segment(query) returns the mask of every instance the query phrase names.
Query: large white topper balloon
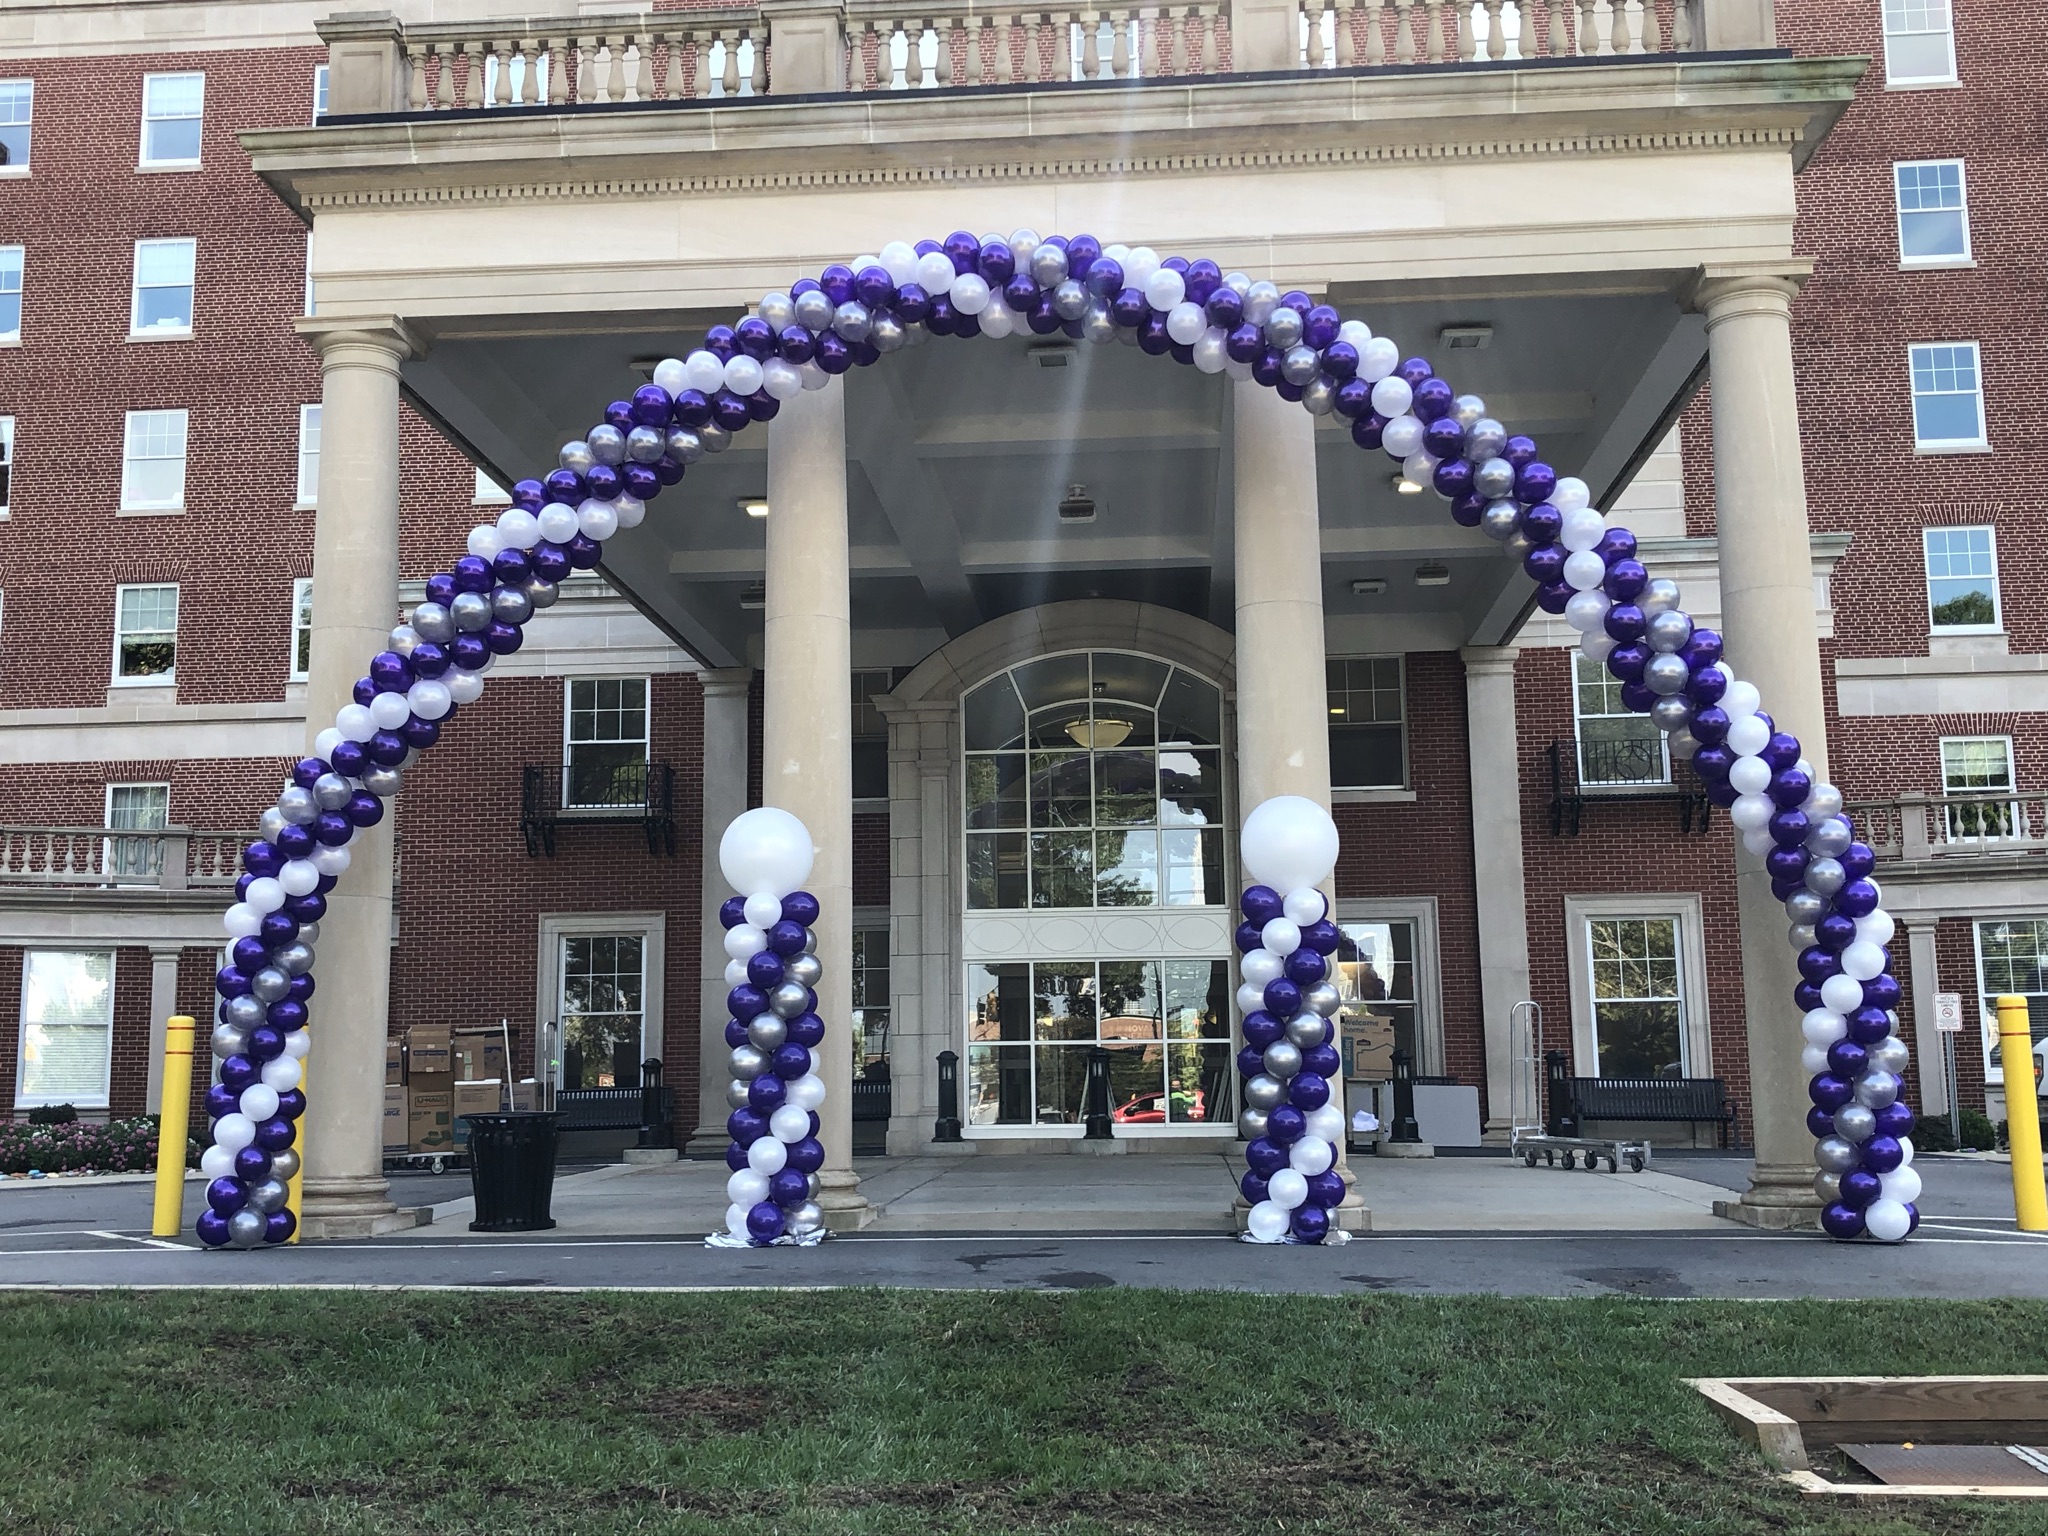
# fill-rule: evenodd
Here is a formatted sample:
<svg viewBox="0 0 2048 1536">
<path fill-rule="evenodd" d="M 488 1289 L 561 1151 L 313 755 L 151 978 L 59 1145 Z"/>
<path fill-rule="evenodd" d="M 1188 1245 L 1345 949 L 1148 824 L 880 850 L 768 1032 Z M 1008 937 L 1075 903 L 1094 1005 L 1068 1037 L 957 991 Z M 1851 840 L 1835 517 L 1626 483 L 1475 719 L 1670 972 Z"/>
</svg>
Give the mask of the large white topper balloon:
<svg viewBox="0 0 2048 1536">
<path fill-rule="evenodd" d="M 719 865 L 728 883 L 744 896 L 767 891 L 781 898 L 800 888 L 813 868 L 814 846 L 811 835 L 800 820 L 787 811 L 772 807 L 759 807 L 745 812 L 730 823 L 720 840 Z"/>
<path fill-rule="evenodd" d="M 1315 885 L 1332 874 L 1339 850 L 1339 832 L 1326 809 L 1302 796 L 1282 795 L 1263 801 L 1246 817 L 1241 836 L 1241 852 L 1245 871 L 1255 880 L 1284 893 Z"/>
</svg>

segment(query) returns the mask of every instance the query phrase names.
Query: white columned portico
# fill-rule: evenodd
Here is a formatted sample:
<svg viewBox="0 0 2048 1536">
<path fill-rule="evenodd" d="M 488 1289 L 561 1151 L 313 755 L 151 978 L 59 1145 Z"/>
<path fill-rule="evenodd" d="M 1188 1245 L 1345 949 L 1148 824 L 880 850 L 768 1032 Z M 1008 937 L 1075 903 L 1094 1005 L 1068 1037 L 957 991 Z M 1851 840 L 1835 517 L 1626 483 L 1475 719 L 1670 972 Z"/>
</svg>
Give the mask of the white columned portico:
<svg viewBox="0 0 2048 1536">
<path fill-rule="evenodd" d="M 1306 670 L 1318 701 L 1326 656 L 1314 416 L 1270 390 L 1246 381 L 1236 385 L 1232 413 L 1234 490 L 1237 786 L 1240 817 L 1273 795 L 1299 795 L 1330 809 L 1331 799 L 1327 723 L 1320 711 L 1303 715 L 1301 680 Z M 1366 1230 L 1371 1218 L 1357 1197 L 1341 1139 L 1335 1151 L 1348 1193 L 1331 1220 L 1346 1230 Z M 1334 909 L 1334 876 L 1324 887 Z"/>
<path fill-rule="evenodd" d="M 726 827 L 747 808 L 748 766 L 748 705 L 753 669 L 733 668 L 701 671 L 703 752 L 701 810 L 700 1050 L 698 1112 L 686 1149 L 692 1155 L 722 1155 L 728 1140 L 725 1124 L 731 1109 L 725 1098 L 727 1045 L 724 1034 L 727 959 L 718 911 L 729 892 L 718 862 L 718 845 Z"/>
<path fill-rule="evenodd" d="M 1511 1009 L 1531 995 L 1514 674 L 1519 651 L 1512 646 L 1467 648 L 1460 653 L 1466 669 L 1468 753 L 1480 984 L 1489 1131 L 1504 1130 L 1511 1121 L 1515 1064 L 1510 1029 Z"/>
<path fill-rule="evenodd" d="M 320 354 L 322 371 L 322 437 L 314 547 L 312 632 L 307 693 L 307 746 L 332 721 L 370 657 L 382 649 L 398 615 L 399 499 L 399 366 L 419 350 L 401 320 L 383 317 L 301 319 L 297 327 Z M 322 989 L 315 999 L 304 1126 L 305 1171 L 301 1233 L 306 1238 L 358 1237 L 424 1222 L 426 1212 L 397 1210 L 382 1172 L 384 1065 L 392 950 L 394 814 L 358 832 L 349 845 L 351 864 L 330 894 L 317 948 Z"/>
<path fill-rule="evenodd" d="M 1794 383 L 1789 307 L 1811 263 L 1703 269 L 1692 303 L 1706 316 L 1709 349 L 1716 511 L 1723 620 L 1728 662 L 1737 675 L 1754 683 L 1777 726 L 1797 735 L 1818 779 L 1827 779 L 1827 740 L 1800 433 Z M 1761 858 L 1736 847 L 1751 1111 L 1756 1154 L 1752 1184 L 1738 1202 L 1716 1203 L 1723 1214 L 1759 1227 L 1810 1226 L 1818 1219 L 1801 1034 L 1792 993 L 1800 978 L 1786 935 L 1787 920 Z"/>
<path fill-rule="evenodd" d="M 1949 1114 L 1951 1105 L 1946 1064 L 1949 1045 L 1936 1025 L 1934 998 L 1940 989 L 1937 942 L 1938 918 L 1919 914 L 1897 922 L 1906 945 L 1914 1027 L 1913 1047 L 1920 1091 L 1919 1114 L 1930 1117 Z"/>
<path fill-rule="evenodd" d="M 875 1218 L 851 1167 L 851 1012 L 852 854 L 850 571 L 848 540 L 844 386 L 836 377 L 825 387 L 788 400 L 769 427 L 763 669 L 763 800 L 802 819 L 818 849 L 809 888 L 821 904 L 817 952 L 824 969 L 818 1007 L 828 1026 L 820 1066 L 828 1091 L 820 1115 L 825 1156 L 819 1202 L 831 1230 L 855 1230 Z"/>
</svg>

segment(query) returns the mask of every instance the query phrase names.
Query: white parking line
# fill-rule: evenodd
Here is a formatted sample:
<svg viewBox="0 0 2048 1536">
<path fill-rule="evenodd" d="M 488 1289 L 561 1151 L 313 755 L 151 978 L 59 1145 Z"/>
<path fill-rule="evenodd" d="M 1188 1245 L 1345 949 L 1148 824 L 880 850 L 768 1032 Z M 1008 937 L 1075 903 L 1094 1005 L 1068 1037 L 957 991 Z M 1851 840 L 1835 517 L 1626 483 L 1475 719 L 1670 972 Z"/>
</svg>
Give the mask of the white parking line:
<svg viewBox="0 0 2048 1536">
<path fill-rule="evenodd" d="M 119 1242 L 133 1243 L 158 1250 L 187 1251 L 185 1245 L 155 1238 L 139 1236 L 110 1231 L 98 1230 L 85 1234 Z"/>
</svg>

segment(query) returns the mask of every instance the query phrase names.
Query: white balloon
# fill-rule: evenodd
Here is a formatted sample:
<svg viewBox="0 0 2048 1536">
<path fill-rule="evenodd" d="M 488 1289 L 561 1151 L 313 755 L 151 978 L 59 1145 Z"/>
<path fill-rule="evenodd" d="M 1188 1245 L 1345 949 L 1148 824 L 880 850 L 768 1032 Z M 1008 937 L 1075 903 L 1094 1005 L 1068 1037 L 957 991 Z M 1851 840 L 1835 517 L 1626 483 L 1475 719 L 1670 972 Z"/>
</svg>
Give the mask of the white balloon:
<svg viewBox="0 0 2048 1536">
<path fill-rule="evenodd" d="M 1183 300 L 1168 312 L 1166 326 L 1169 337 L 1178 344 L 1191 345 L 1201 337 L 1208 327 L 1205 309 L 1191 301 Z"/>
<path fill-rule="evenodd" d="M 1807 1012 L 1802 1019 L 1802 1033 L 1808 1042 L 1825 1047 L 1847 1036 L 1846 1019 L 1841 1014 L 1825 1008 L 1819 1008 Z"/>
<path fill-rule="evenodd" d="M 1382 448 L 1391 456 L 1405 460 L 1422 447 L 1425 429 L 1419 419 L 1411 415 L 1400 415 L 1387 422 L 1382 431 Z"/>
<path fill-rule="evenodd" d="M 537 525 L 543 538 L 552 543 L 567 544 L 580 529 L 580 520 L 575 509 L 563 503 L 551 502 L 545 505 L 537 517 Z"/>
<path fill-rule="evenodd" d="M 1619 643 L 1603 630 L 1589 631 L 1581 636 L 1580 649 L 1582 653 L 1592 660 L 1603 663 Z"/>
<path fill-rule="evenodd" d="M 1306 1115 L 1306 1133 L 1308 1137 L 1318 1138 L 1334 1146 L 1345 1134 L 1344 1114 L 1341 1108 L 1335 1103 L 1328 1103 Z"/>
<path fill-rule="evenodd" d="M 1160 270 L 1160 258 L 1155 249 L 1145 246 L 1140 246 L 1131 249 L 1128 255 L 1122 262 L 1125 278 L 1125 286 L 1143 292 L 1147 291 L 1151 277 Z"/>
<path fill-rule="evenodd" d="M 1283 891 L 1317 884 L 1332 873 L 1339 853 L 1339 834 L 1327 810 L 1305 797 L 1284 794 L 1262 802 L 1246 817 L 1241 834 L 1241 855 L 1246 872 L 1255 880 Z"/>
<path fill-rule="evenodd" d="M 1567 549 L 1576 552 L 1591 552 L 1606 532 L 1605 518 L 1591 507 L 1582 507 L 1564 514 L 1558 541 Z"/>
<path fill-rule="evenodd" d="M 958 273 L 953 279 L 951 287 L 951 297 L 955 308 L 962 313 L 978 315 L 988 307 L 991 291 L 988 282 L 976 272 Z"/>
<path fill-rule="evenodd" d="M 1842 973 L 1860 982 L 1871 980 L 1883 972 L 1887 956 L 1881 946 L 1864 940 L 1856 940 L 1843 949 L 1840 956 Z"/>
<path fill-rule="evenodd" d="M 1606 567 L 1603 559 L 1596 553 L 1588 549 L 1575 552 L 1566 558 L 1563 568 L 1563 580 L 1577 592 L 1590 597 L 1598 591 L 1605 578 Z M 1605 619 L 1606 607 L 1601 607 L 1595 623 Z M 1574 620 L 1576 627 L 1586 630 L 1593 628 L 1593 624 L 1577 624 Z"/>
<path fill-rule="evenodd" d="M 1598 587 L 1598 578 L 1586 588 L 1575 588 L 1573 595 L 1567 600 L 1564 616 L 1568 624 L 1581 634 L 1602 628 L 1613 601 Z M 1579 556 L 1575 555 L 1567 558 L 1567 566 Z M 1567 584 L 1572 584 L 1571 577 L 1567 574 Z M 1597 563 L 1599 558 L 1594 555 L 1593 560 Z"/>
<path fill-rule="evenodd" d="M 1259 1202 L 1252 1207 L 1247 1216 L 1247 1229 L 1250 1236 L 1261 1243 L 1276 1243 L 1286 1234 L 1290 1224 L 1289 1211 L 1270 1199 Z"/>
<path fill-rule="evenodd" d="M 337 745 L 345 739 L 337 729 L 329 727 L 319 732 L 315 739 L 314 748 L 314 755 L 324 759 L 329 758 Z"/>
<path fill-rule="evenodd" d="M 764 806 L 748 810 L 731 822 L 720 840 L 719 865 L 730 887 L 746 893 L 767 892 L 782 897 L 796 890 L 811 873 L 815 852 L 812 837 L 799 819 L 785 810 Z"/>
<path fill-rule="evenodd" d="M 787 1145 L 779 1138 L 770 1135 L 757 1138 L 747 1149 L 747 1158 L 750 1168 L 765 1175 L 771 1175 L 782 1170 L 787 1161 Z"/>
<path fill-rule="evenodd" d="M 352 861 L 350 851 L 345 847 L 335 847 L 321 845 L 312 850 L 311 860 L 323 875 L 339 876 L 346 871 Z"/>
<path fill-rule="evenodd" d="M 1330 1142 L 1314 1135 L 1305 1135 L 1293 1144 L 1289 1152 L 1290 1168 L 1306 1177 L 1311 1177 L 1327 1171 L 1334 1163 L 1334 1149 Z"/>
<path fill-rule="evenodd" d="M 609 503 L 593 498 L 582 503 L 578 512 L 579 530 L 586 536 L 599 542 L 609 539 L 618 531 L 619 521 L 615 508 Z"/>
<path fill-rule="evenodd" d="M 294 1030 L 286 1034 L 284 1043 L 286 1055 L 295 1060 L 304 1061 L 309 1054 L 311 1042 L 309 1031 L 302 1028 Z"/>
<path fill-rule="evenodd" d="M 1287 1211 L 1292 1211 L 1305 1203 L 1308 1194 L 1306 1177 L 1290 1166 L 1277 1171 L 1268 1179 L 1268 1197 L 1274 1204 Z"/>
<path fill-rule="evenodd" d="M 771 397 L 779 401 L 785 401 L 795 398 L 803 390 L 803 376 L 799 367 L 781 358 L 771 358 L 763 366 L 763 386 Z"/>
<path fill-rule="evenodd" d="M 827 388 L 832 382 L 834 376 L 826 373 L 813 359 L 798 366 L 803 379 L 803 390 L 810 392 L 815 392 Z"/>
<path fill-rule="evenodd" d="M 382 692 L 376 694 L 368 708 L 372 718 L 379 730 L 394 731 L 404 726 L 410 715 L 410 706 L 406 695 L 402 693 Z"/>
<path fill-rule="evenodd" d="M 1356 348 L 1363 348 L 1372 338 L 1372 332 L 1366 323 L 1354 319 L 1341 322 L 1337 338 Z"/>
<path fill-rule="evenodd" d="M 626 530 L 639 526 L 646 516 L 646 502 L 623 492 L 610 503 L 617 529 Z"/>
<path fill-rule="evenodd" d="M 481 696 L 484 686 L 484 678 L 480 673 L 464 671 L 458 669 L 448 674 L 446 682 L 452 700 L 460 706 L 475 702 Z"/>
<path fill-rule="evenodd" d="M 762 930 L 745 922 L 726 930 L 723 939 L 723 946 L 727 954 L 733 958 L 743 960 L 766 949 L 766 937 Z"/>
<path fill-rule="evenodd" d="M 303 1077 L 301 1059 L 285 1054 L 265 1062 L 260 1071 L 261 1082 L 279 1094 L 297 1088 Z"/>
<path fill-rule="evenodd" d="M 222 922 L 224 931 L 233 939 L 254 936 L 260 932 L 262 913 L 245 902 L 237 902 L 225 910 Z"/>
<path fill-rule="evenodd" d="M 1577 477 L 1566 476 L 1558 479 L 1549 500 L 1561 513 L 1568 514 L 1588 507 L 1590 503 L 1590 489 L 1586 482 Z"/>
<path fill-rule="evenodd" d="M 1802 1071 L 1808 1078 L 1830 1070 L 1827 1048 L 1814 1044 L 1807 1044 L 1802 1048 L 1801 1061 Z"/>
<path fill-rule="evenodd" d="M 1902 1167 L 1909 1166 L 1913 1163 L 1915 1152 L 1914 1146 L 1910 1137 L 1902 1136 L 1897 1138 L 1902 1151 Z"/>
<path fill-rule="evenodd" d="M 1240 986 L 1236 995 L 1238 1010 L 1241 1014 L 1248 1014 L 1264 1007 L 1263 992 L 1263 984 L 1247 981 Z"/>
<path fill-rule="evenodd" d="M 685 373 L 689 387 L 707 394 L 713 394 L 723 387 L 725 378 L 725 364 L 717 355 L 706 350 L 700 349 L 692 352 L 685 361 Z"/>
<path fill-rule="evenodd" d="M 1185 281 L 1181 273 L 1171 268 L 1161 268 L 1151 275 L 1144 288 L 1148 304 L 1153 310 L 1169 314 L 1186 299 Z"/>
<path fill-rule="evenodd" d="M 260 1081 L 244 1089 L 239 1098 L 238 1106 L 241 1114 L 253 1121 L 258 1122 L 272 1118 L 277 1112 L 279 1102 L 277 1090 Z"/>
<path fill-rule="evenodd" d="M 1739 830 L 1754 831 L 1764 829 L 1777 808 L 1766 795 L 1752 793 L 1740 795 L 1729 809 L 1729 819 Z"/>
<path fill-rule="evenodd" d="M 1862 1006 L 1863 990 L 1862 983 L 1841 973 L 1826 978 L 1821 985 L 1822 1005 L 1830 1011 L 1847 1015 Z"/>
<path fill-rule="evenodd" d="M 1227 333 L 1213 326 L 1206 329 L 1193 345 L 1193 361 L 1199 373 L 1214 375 L 1222 373 L 1230 361 L 1227 350 Z"/>
<path fill-rule="evenodd" d="M 1372 387 L 1370 397 L 1374 412 L 1383 418 L 1390 419 L 1407 413 L 1413 400 L 1413 388 L 1404 380 L 1395 374 L 1380 378 Z"/>
<path fill-rule="evenodd" d="M 1857 939 L 1880 945 L 1888 944 L 1896 934 L 1895 920 L 1881 908 L 1855 920 Z"/>
<path fill-rule="evenodd" d="M 1744 831 L 1742 835 L 1743 844 L 1749 852 L 1760 857 L 1765 856 L 1777 845 L 1774 838 L 1767 828 L 1757 828 Z"/>
<path fill-rule="evenodd" d="M 800 1110 L 808 1112 L 818 1109 L 825 1100 L 827 1093 L 825 1082 L 814 1073 L 807 1073 L 786 1084 L 786 1101 Z"/>
<path fill-rule="evenodd" d="M 280 910 L 286 898 L 286 893 L 281 883 L 275 877 L 261 877 L 251 881 L 245 891 L 244 902 L 261 915 Z"/>
<path fill-rule="evenodd" d="M 1284 970 L 1282 957 L 1262 947 L 1247 952 L 1240 961 L 1240 973 L 1245 982 L 1257 988 L 1262 988 L 1280 977 Z"/>
<path fill-rule="evenodd" d="M 1886 1243 L 1894 1243 L 1904 1240 L 1911 1227 L 1911 1218 L 1902 1201 L 1881 1197 L 1864 1210 L 1865 1228 L 1873 1238 Z"/>
<path fill-rule="evenodd" d="M 1731 722 L 1725 739 L 1728 749 L 1739 757 L 1757 755 L 1768 745 L 1771 732 L 1768 725 L 1760 716 L 1751 713 Z"/>
<path fill-rule="evenodd" d="M 1880 1175 L 1882 1197 L 1903 1203 L 1911 1203 L 1919 1198 L 1923 1190 L 1922 1178 L 1913 1167 L 1903 1164 L 1896 1169 Z"/>
<path fill-rule="evenodd" d="M 781 919 L 783 902 L 779 896 L 765 891 L 761 891 L 747 896 L 744 903 L 744 914 L 746 922 L 756 928 L 765 930 Z"/>
<path fill-rule="evenodd" d="M 750 1208 L 736 1203 L 728 1206 L 725 1216 L 726 1230 L 734 1236 L 744 1239 L 751 1237 L 746 1223 Z"/>
<path fill-rule="evenodd" d="M 281 869 L 277 879 L 288 896 L 302 896 L 310 894 L 316 889 L 320 876 L 318 871 L 308 860 L 294 859 L 286 862 Z"/>
<path fill-rule="evenodd" d="M 231 1155 L 254 1143 L 255 1135 L 255 1123 L 246 1116 L 237 1112 L 232 1112 L 219 1118 L 213 1126 L 214 1145 L 225 1150 Z"/>
<path fill-rule="evenodd" d="M 770 1132 L 776 1140 L 785 1144 L 799 1142 L 810 1135 L 809 1112 L 786 1103 L 776 1109 L 770 1117 Z"/>
<path fill-rule="evenodd" d="M 879 255 L 879 263 L 888 273 L 892 281 L 899 286 L 914 281 L 917 272 L 918 256 L 911 244 L 899 240 L 884 244 Z"/>
<path fill-rule="evenodd" d="M 1761 695 L 1754 685 L 1742 680 L 1730 681 L 1719 706 L 1734 720 L 1754 714 L 1761 707 Z"/>
<path fill-rule="evenodd" d="M 367 742 L 379 729 L 369 708 L 352 702 L 338 709 L 336 715 L 336 728 L 344 739 L 355 742 Z"/>
<path fill-rule="evenodd" d="M 1374 383 L 1394 373 L 1400 362 L 1400 352 L 1397 344 L 1388 336 L 1375 336 L 1360 349 L 1360 362 L 1358 376 L 1370 383 Z"/>
<path fill-rule="evenodd" d="M 1283 912 L 1287 919 L 1304 929 L 1320 921 L 1327 915 L 1328 903 L 1322 892 L 1314 887 L 1301 887 L 1287 893 L 1283 899 Z"/>
<path fill-rule="evenodd" d="M 957 272 L 951 257 L 942 252 L 927 252 L 919 259 L 916 270 L 916 280 L 931 296 L 949 294 Z"/>
<path fill-rule="evenodd" d="M 1301 933 L 1299 927 L 1289 919 L 1283 917 L 1269 920 L 1261 930 L 1262 945 L 1265 950 L 1277 956 L 1288 956 L 1301 947 Z"/>
<path fill-rule="evenodd" d="M 724 366 L 724 383 L 726 389 L 740 396 L 750 396 L 762 389 L 763 371 L 760 361 L 742 353 L 727 360 Z"/>
<path fill-rule="evenodd" d="M 734 1206 L 749 1207 L 767 1198 L 769 1187 L 768 1175 L 750 1167 L 733 1172 L 727 1181 L 726 1190 L 729 1202 Z"/>
<path fill-rule="evenodd" d="M 985 307 L 979 314 L 979 323 L 983 334 L 992 338 L 1001 339 L 1015 333 L 1020 323 L 1020 317 L 1003 300 L 1000 293 L 992 293 Z"/>
<path fill-rule="evenodd" d="M 1773 776 L 1771 766 L 1758 756 L 1741 756 L 1730 766 L 1728 777 L 1730 784 L 1742 794 L 1751 795 L 1761 794 L 1768 788 Z"/>
<path fill-rule="evenodd" d="M 736 987 L 749 979 L 745 960 L 735 958 L 728 960 L 724 973 L 725 983 L 728 988 Z"/>
<path fill-rule="evenodd" d="M 1410 484 L 1420 487 L 1430 486 L 1435 470 L 1441 461 L 1423 450 L 1407 455 L 1402 464 L 1402 477 Z"/>
<path fill-rule="evenodd" d="M 679 393 L 688 386 L 687 373 L 683 361 L 678 358 L 666 358 L 657 363 L 651 374 L 651 382 L 661 387 L 672 396 Z"/>
<path fill-rule="evenodd" d="M 438 720 L 444 718 L 452 704 L 452 699 L 447 685 L 435 679 L 421 679 L 412 685 L 405 696 L 411 713 L 425 720 Z"/>
<path fill-rule="evenodd" d="M 218 1145 L 211 1145 L 202 1153 L 200 1170 L 207 1179 L 235 1176 L 234 1152 Z"/>
</svg>

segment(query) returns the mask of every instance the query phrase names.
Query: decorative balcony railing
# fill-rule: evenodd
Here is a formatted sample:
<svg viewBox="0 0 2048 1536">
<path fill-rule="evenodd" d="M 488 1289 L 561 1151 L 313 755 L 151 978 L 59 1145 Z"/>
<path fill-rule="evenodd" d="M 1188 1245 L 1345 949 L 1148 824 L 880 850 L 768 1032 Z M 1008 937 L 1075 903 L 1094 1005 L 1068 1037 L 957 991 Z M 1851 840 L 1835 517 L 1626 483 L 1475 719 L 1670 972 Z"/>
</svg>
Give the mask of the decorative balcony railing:
<svg viewBox="0 0 2048 1536">
<path fill-rule="evenodd" d="M 2048 852 L 2048 793 L 2002 793 L 1963 796 L 1908 793 L 1891 800 L 1852 802 L 1847 806 L 1862 836 L 1879 859 L 1912 862 L 1936 859 L 2009 859 Z"/>
<path fill-rule="evenodd" d="M 145 889 L 167 891 L 231 886 L 240 873 L 239 853 L 250 834 L 173 828 L 142 831 L 101 827 L 0 826 L 0 887 Z"/>
<path fill-rule="evenodd" d="M 406 107 L 413 112 L 682 100 L 759 95 L 766 91 L 767 30 L 757 6 L 630 14 L 508 19 L 405 27 L 402 37 L 408 81 Z"/>
<path fill-rule="evenodd" d="M 650 855 L 675 855 L 674 772 L 672 764 L 640 760 L 604 766 L 592 770 L 581 764 L 572 766 L 567 775 L 560 764 L 526 765 L 522 774 L 521 827 L 529 857 L 555 856 L 558 828 L 565 823 L 641 823 Z"/>
<path fill-rule="evenodd" d="M 1550 824 L 1553 836 L 1578 836 L 1587 806 L 1653 802 L 1676 803 L 1681 835 L 1706 832 L 1711 807 L 1696 776 L 1687 769 L 1680 776 L 1671 773 L 1661 740 L 1589 739 L 1574 743 L 1554 740 L 1546 750 L 1551 782 Z"/>
</svg>

